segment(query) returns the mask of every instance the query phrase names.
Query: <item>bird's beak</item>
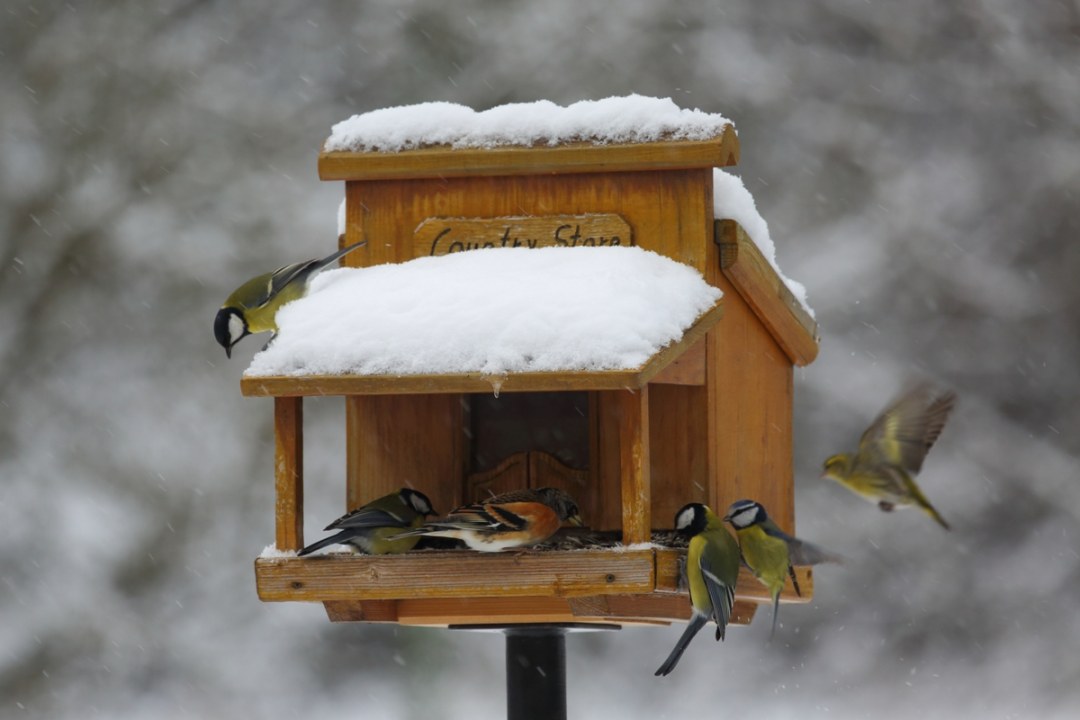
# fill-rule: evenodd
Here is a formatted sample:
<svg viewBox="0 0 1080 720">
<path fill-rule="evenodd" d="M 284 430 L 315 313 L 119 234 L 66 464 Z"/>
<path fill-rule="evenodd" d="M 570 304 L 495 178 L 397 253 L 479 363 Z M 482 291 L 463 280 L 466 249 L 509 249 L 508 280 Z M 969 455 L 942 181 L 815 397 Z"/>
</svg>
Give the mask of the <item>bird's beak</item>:
<svg viewBox="0 0 1080 720">
<path fill-rule="evenodd" d="M 567 520 L 572 526 L 581 527 L 585 525 L 579 515 L 573 515 Z"/>
</svg>

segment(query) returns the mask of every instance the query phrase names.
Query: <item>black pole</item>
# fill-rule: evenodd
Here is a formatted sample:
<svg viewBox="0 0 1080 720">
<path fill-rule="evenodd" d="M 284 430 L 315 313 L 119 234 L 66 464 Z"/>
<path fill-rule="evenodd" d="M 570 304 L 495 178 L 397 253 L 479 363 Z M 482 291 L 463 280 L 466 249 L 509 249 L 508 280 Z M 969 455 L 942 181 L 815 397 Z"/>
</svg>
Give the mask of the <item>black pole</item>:
<svg viewBox="0 0 1080 720">
<path fill-rule="evenodd" d="M 566 681 L 565 627 L 549 626 L 521 626 L 505 628 L 506 643 L 507 720 L 567 720 Z"/>
</svg>

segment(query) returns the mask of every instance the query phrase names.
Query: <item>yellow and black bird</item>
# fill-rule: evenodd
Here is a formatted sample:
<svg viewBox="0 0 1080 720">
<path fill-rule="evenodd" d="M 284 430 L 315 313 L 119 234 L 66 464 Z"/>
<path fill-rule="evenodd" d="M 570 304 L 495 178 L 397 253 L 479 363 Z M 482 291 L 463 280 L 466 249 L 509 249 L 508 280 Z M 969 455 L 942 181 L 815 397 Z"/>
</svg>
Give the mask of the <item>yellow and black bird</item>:
<svg viewBox="0 0 1080 720">
<path fill-rule="evenodd" d="M 227 357 L 231 357 L 231 348 L 247 335 L 266 331 L 277 332 L 276 313 L 282 306 L 305 295 L 311 279 L 322 270 L 343 256 L 365 245 L 365 240 L 341 249 L 320 260 L 313 259 L 288 265 L 250 279 L 230 294 L 215 316 L 214 332 L 217 342 L 224 347 Z"/>
<path fill-rule="evenodd" d="M 547 540 L 558 531 L 564 521 L 578 526 L 582 525 L 577 504 L 565 491 L 550 487 L 515 491 L 492 497 L 485 501 L 459 507 L 443 518 L 425 523 L 422 527 L 399 534 L 399 538 L 418 536 L 444 537 L 462 541 L 471 549 L 482 552 L 497 552 L 508 549 L 531 546 Z"/>
<path fill-rule="evenodd" d="M 938 389 L 927 383 L 921 383 L 900 396 L 883 411 L 863 434 L 856 452 L 831 455 L 824 463 L 823 478 L 835 481 L 885 511 L 916 506 L 947 530 L 951 527 L 927 499 L 915 481 L 927 454 L 939 436 L 956 400 L 956 393 Z"/>
<path fill-rule="evenodd" d="M 383 496 L 343 516 L 327 526 L 324 530 L 340 530 L 335 535 L 311 544 L 299 551 L 298 555 L 303 556 L 333 544 L 349 544 L 367 554 L 392 554 L 408 552 L 417 544 L 419 537 L 397 537 L 404 529 L 418 527 L 426 517 L 436 514 L 428 497 L 421 492 L 408 488 L 403 488 L 397 492 Z"/>
<path fill-rule="evenodd" d="M 675 530 L 681 534 L 689 537 L 686 568 L 692 611 L 690 621 L 666 660 L 654 674 L 664 677 L 673 671 L 692 639 L 710 619 L 716 623 L 716 640 L 722 640 L 733 609 L 735 588 L 740 566 L 740 552 L 735 540 L 723 526 L 723 521 L 702 503 L 689 503 L 679 510 L 675 517 Z"/>
<path fill-rule="evenodd" d="M 743 561 L 758 580 L 766 587 L 773 601 L 772 635 L 775 633 L 778 614 L 779 597 L 787 577 L 791 577 L 796 594 L 802 595 L 793 566 L 806 566 L 829 562 L 842 563 L 842 558 L 819 547 L 789 535 L 779 528 L 769 517 L 763 505 L 753 500 L 739 500 L 731 505 L 723 519 L 735 528 Z"/>
</svg>

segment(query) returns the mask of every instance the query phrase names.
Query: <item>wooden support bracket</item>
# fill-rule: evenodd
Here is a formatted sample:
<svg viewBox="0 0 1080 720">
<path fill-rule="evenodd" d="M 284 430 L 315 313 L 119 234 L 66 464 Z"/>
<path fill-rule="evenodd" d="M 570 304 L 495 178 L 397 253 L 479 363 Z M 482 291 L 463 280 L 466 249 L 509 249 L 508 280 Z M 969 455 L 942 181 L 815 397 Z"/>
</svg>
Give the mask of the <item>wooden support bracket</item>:
<svg viewBox="0 0 1080 720">
<path fill-rule="evenodd" d="M 623 390 L 614 392 L 613 396 L 617 405 L 620 465 L 623 544 L 648 543 L 651 539 L 651 500 L 649 426 L 649 389 L 647 385 L 636 391 Z"/>
<path fill-rule="evenodd" d="M 274 414 L 275 460 L 275 519 L 276 545 L 279 550 L 299 550 L 304 546 L 303 532 L 303 410 L 301 397 L 279 397 L 275 399 Z"/>
</svg>

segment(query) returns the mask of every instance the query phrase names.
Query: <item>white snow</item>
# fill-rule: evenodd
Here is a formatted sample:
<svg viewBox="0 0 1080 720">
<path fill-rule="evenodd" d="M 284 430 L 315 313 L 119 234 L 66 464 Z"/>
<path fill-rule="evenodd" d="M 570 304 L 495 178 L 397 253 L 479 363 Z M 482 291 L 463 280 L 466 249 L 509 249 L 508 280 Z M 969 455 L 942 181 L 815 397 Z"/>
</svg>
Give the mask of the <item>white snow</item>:
<svg viewBox="0 0 1080 720">
<path fill-rule="evenodd" d="M 627 545 L 619 544 L 605 549 L 610 551 L 620 553 L 656 549 L 670 549 L 665 546 L 651 542 L 639 542 Z"/>
<path fill-rule="evenodd" d="M 339 554 L 346 554 L 353 555 L 358 554 L 358 549 L 355 545 L 336 543 L 317 549 L 307 556 L 314 557 L 322 555 Z"/>
<path fill-rule="evenodd" d="M 268 348 L 254 356 L 246 376 L 292 375 L 481 373 L 487 375 L 534 371 L 636 369 L 682 333 L 721 298 L 720 290 L 706 283 L 696 270 L 653 252 L 634 247 L 488 248 L 365 268 L 343 268 L 324 272 L 313 280 L 308 295 L 282 308 L 277 314 L 279 333 Z"/>
<path fill-rule="evenodd" d="M 739 177 L 728 173 L 718 168 L 714 168 L 714 216 L 718 219 L 732 219 L 739 223 L 756 245 L 762 254 L 810 316 L 814 318 L 814 312 L 808 303 L 806 289 L 804 285 L 785 276 L 777 263 L 775 245 L 770 235 L 767 223 L 758 211 L 753 197 Z"/>
<path fill-rule="evenodd" d="M 581 101 L 564 107 L 546 100 L 502 105 L 480 112 L 466 106 L 447 102 L 432 102 L 374 110 L 335 124 L 325 146 L 326 151 L 371 151 L 394 152 L 432 145 L 447 145 L 457 148 L 487 148 L 512 145 L 516 146 L 549 145 L 580 141 L 597 144 L 649 142 L 664 139 L 701 140 L 719 136 L 730 121 L 719 114 L 681 108 L 669 99 L 636 95 Z"/>
<path fill-rule="evenodd" d="M 343 198 L 339 206 L 337 214 L 337 233 L 339 237 L 345 234 L 346 230 L 346 200 Z"/>
<path fill-rule="evenodd" d="M 265 559 L 276 559 L 297 557 L 297 551 L 293 550 L 281 550 L 276 547 L 276 544 L 272 544 L 264 547 L 263 551 L 260 553 L 259 557 Z"/>
</svg>

